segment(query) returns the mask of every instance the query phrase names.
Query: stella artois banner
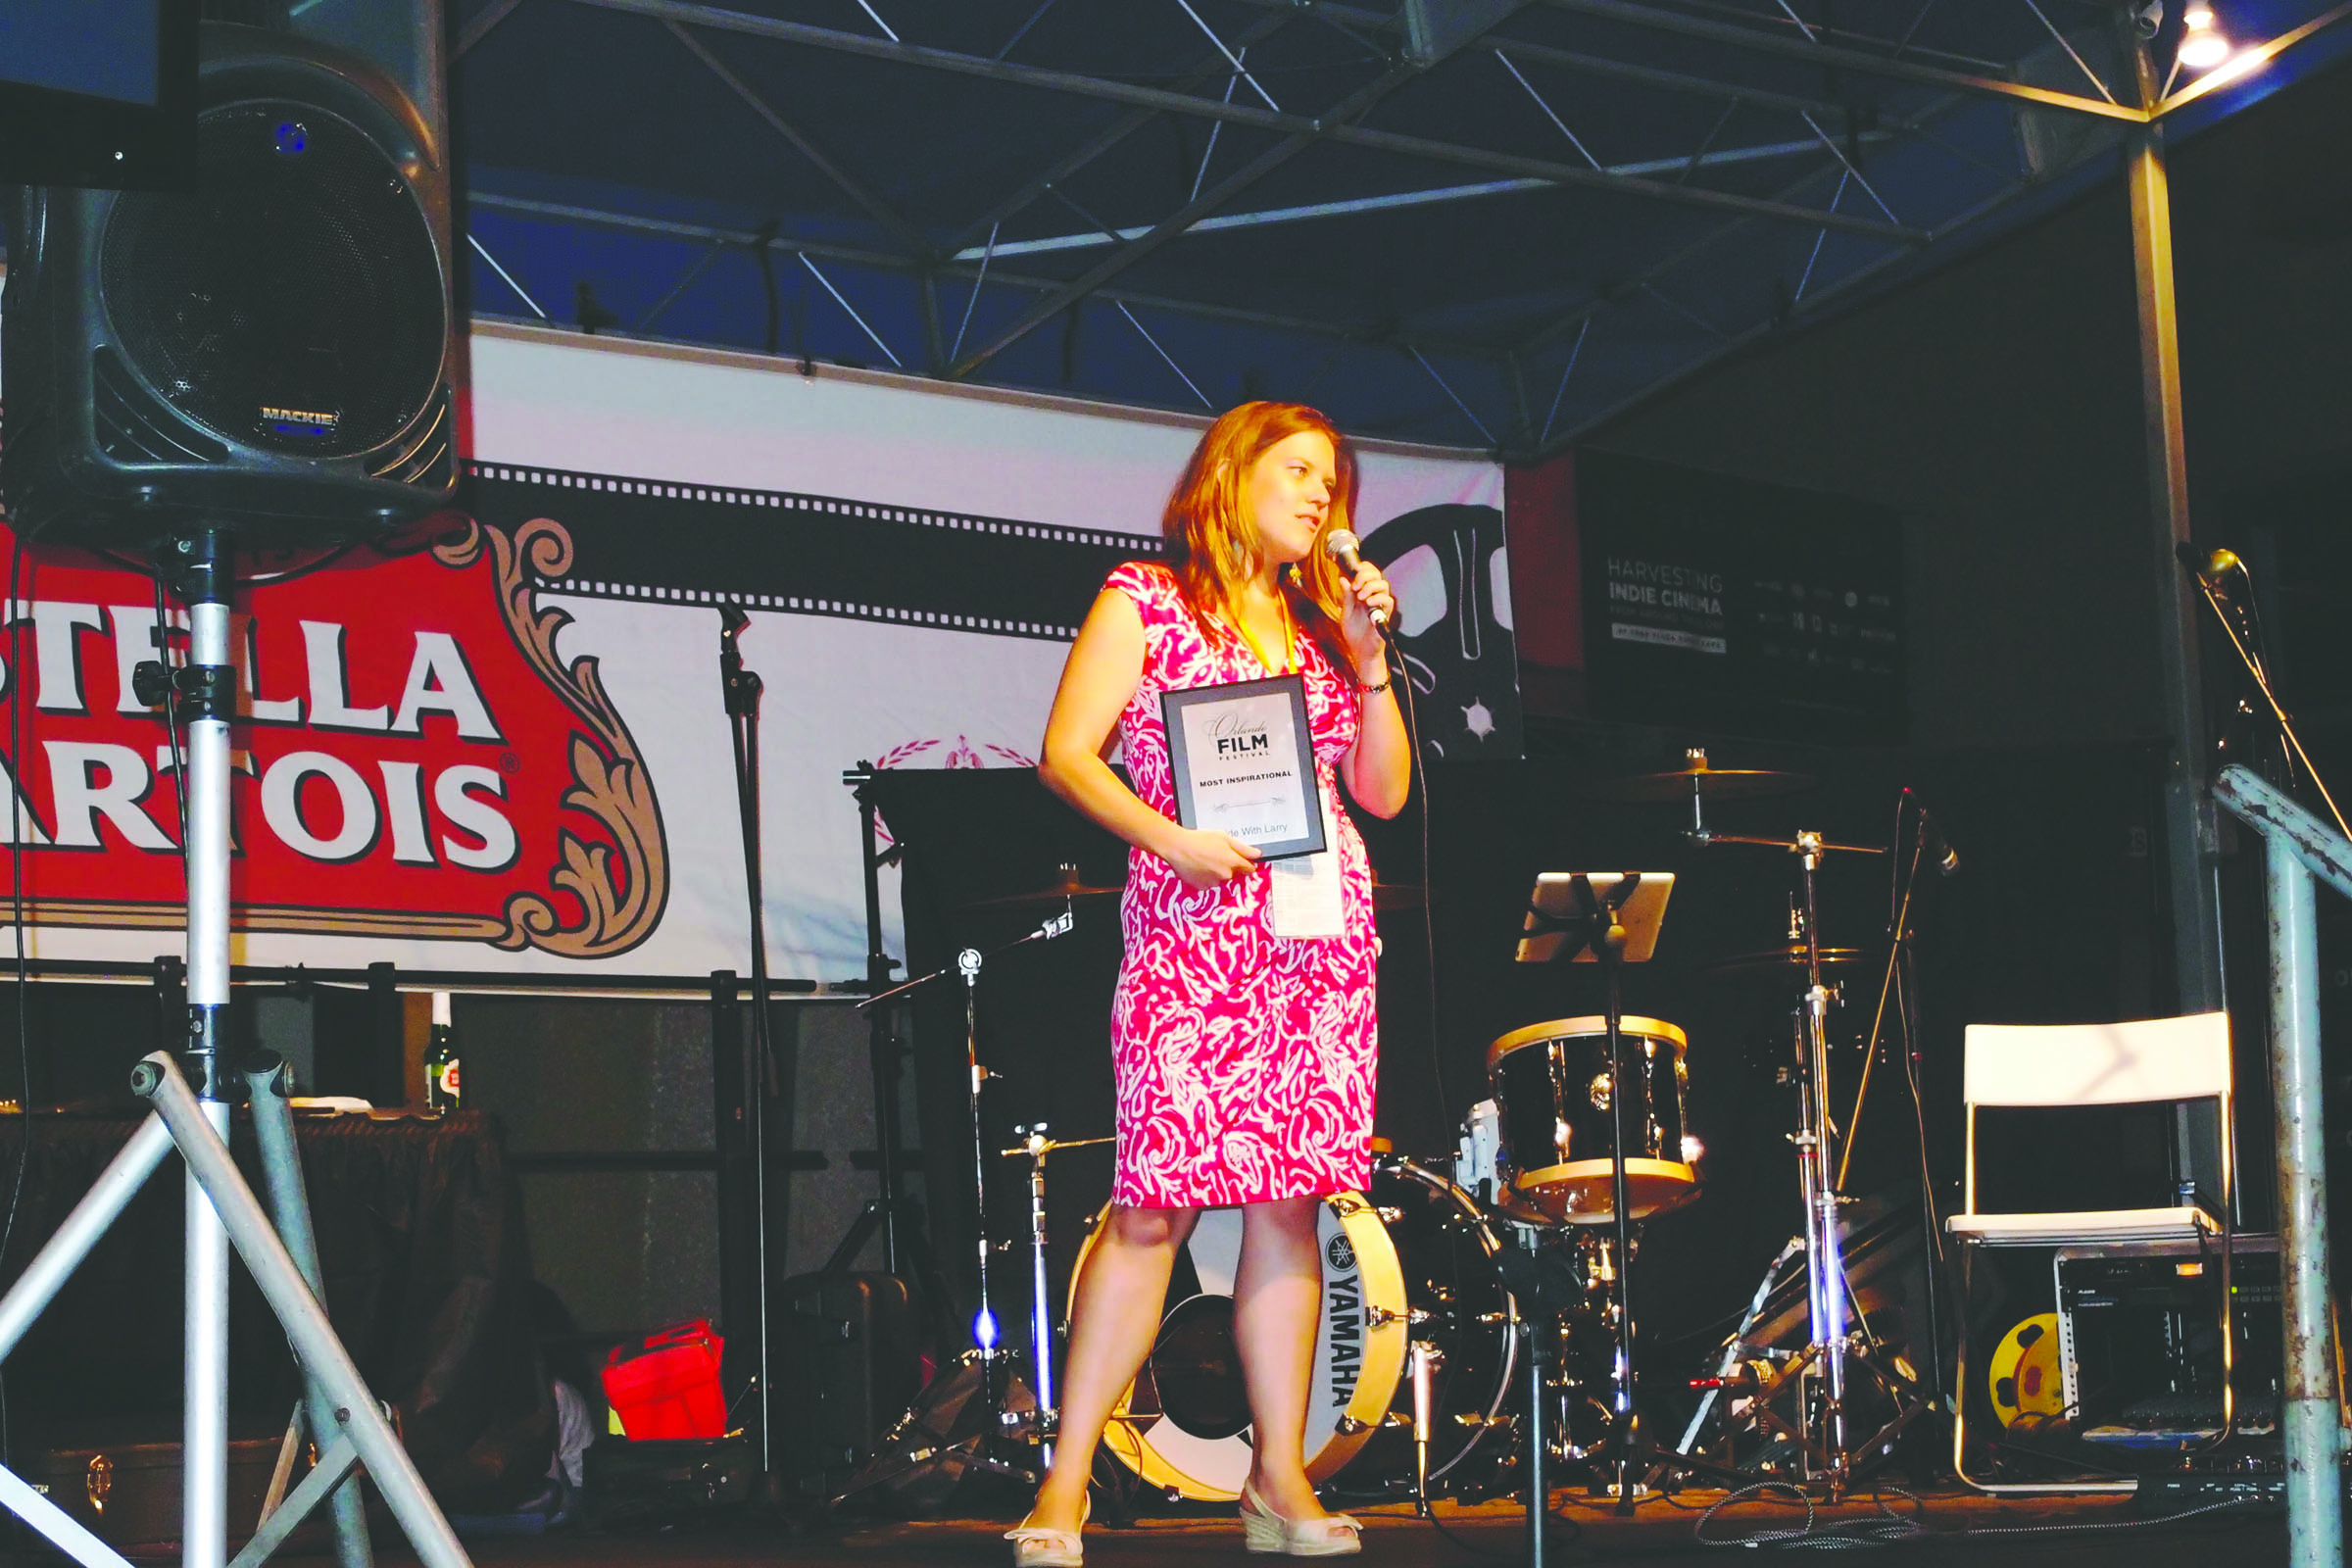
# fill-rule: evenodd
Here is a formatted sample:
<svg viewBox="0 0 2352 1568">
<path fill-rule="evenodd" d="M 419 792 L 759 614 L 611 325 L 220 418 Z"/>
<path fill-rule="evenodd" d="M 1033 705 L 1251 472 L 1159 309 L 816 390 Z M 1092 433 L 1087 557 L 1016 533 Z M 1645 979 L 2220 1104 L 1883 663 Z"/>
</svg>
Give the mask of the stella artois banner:
<svg viewBox="0 0 2352 1568">
<path fill-rule="evenodd" d="M 761 677 L 762 869 L 773 973 L 829 982 L 861 976 L 865 948 L 858 811 L 840 775 L 853 766 L 1030 766 L 1069 638 L 1112 564 L 1155 550 L 1158 511 L 1203 421 L 992 394 L 739 356 L 630 345 L 543 330 L 480 326 L 472 339 L 471 451 L 463 508 L 392 541 L 306 558 L 239 558 L 232 903 L 238 963 L 561 975 L 588 990 L 749 966 L 740 828 L 718 671 L 720 607 L 746 610 L 745 662 Z M 22 553 L 0 694 L 0 747 L 21 809 L 0 879 L 19 864 L 35 956 L 137 962 L 180 950 L 179 762 L 172 733 L 132 690 L 135 664 L 157 658 L 157 593 L 140 563 L 45 545 Z M 1500 471 L 1483 460 L 1373 447 L 1358 532 L 1396 577 L 1425 720 L 1448 751 L 1517 749 L 1499 529 Z M 1382 557 L 1379 528 L 1395 519 L 1401 548 Z M 896 882 L 884 897 L 896 951 Z"/>
<path fill-rule="evenodd" d="M 365 939 L 425 939 L 466 948 L 601 959 L 638 948 L 660 923 L 670 874 L 649 767 L 588 658 L 561 659 L 553 646 L 565 615 L 536 603 L 533 578 L 563 571 L 570 551 L 559 525 L 541 520 L 508 534 L 453 518 L 449 532 L 417 549 L 358 550 L 324 564 L 258 573 L 231 627 L 241 699 L 232 754 L 232 909 L 243 932 Z M 29 657 L 9 684 L 10 718 L 23 848 L 0 864 L 23 864 L 26 915 L 44 927 L 152 931 L 183 926 L 177 741 L 132 689 L 135 664 L 157 658 L 152 581 L 99 556 L 36 547 L 22 564 L 15 644 Z"/>
</svg>

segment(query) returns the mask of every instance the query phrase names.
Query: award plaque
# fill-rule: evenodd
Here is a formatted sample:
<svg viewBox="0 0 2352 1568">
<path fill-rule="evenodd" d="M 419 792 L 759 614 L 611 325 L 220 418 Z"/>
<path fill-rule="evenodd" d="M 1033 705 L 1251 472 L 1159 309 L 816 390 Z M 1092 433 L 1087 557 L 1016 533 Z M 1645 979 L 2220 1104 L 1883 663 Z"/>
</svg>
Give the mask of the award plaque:
<svg viewBox="0 0 2352 1568">
<path fill-rule="evenodd" d="M 1302 676 L 1295 675 L 1162 693 L 1161 700 L 1179 822 L 1189 828 L 1221 832 L 1256 850 L 1268 860 L 1321 853 L 1327 848 Z"/>
</svg>

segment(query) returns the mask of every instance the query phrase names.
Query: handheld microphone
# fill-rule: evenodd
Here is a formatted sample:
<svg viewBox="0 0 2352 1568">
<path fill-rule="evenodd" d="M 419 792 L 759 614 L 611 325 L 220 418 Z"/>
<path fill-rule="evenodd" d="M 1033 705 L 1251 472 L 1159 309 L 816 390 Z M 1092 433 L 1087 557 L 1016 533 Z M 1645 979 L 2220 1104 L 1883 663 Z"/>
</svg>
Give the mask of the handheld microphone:
<svg viewBox="0 0 2352 1568">
<path fill-rule="evenodd" d="M 1325 536 L 1324 548 L 1345 574 L 1352 578 L 1361 563 L 1360 542 L 1350 530 L 1336 529 Z M 1386 611 L 1375 609 L 1369 612 L 1373 625 L 1384 637 L 1391 636 L 1390 614 Z"/>
</svg>

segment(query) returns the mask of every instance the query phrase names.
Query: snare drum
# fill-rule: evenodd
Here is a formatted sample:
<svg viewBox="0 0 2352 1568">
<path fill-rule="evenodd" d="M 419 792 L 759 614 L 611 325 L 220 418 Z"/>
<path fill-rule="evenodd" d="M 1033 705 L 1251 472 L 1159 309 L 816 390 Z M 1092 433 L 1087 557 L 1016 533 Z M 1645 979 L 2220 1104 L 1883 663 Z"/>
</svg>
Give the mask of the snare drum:
<svg viewBox="0 0 2352 1568">
<path fill-rule="evenodd" d="M 1544 1022 L 1495 1040 L 1488 1054 L 1489 1078 L 1500 1114 L 1502 1206 L 1523 1218 L 1573 1223 L 1613 1222 L 1614 1122 L 1605 1018 L 1591 1016 Z M 1632 1219 L 1642 1219 L 1688 1200 L 1697 1193 L 1697 1143 L 1686 1131 L 1686 1037 L 1680 1029 L 1659 1019 L 1621 1017 L 1621 1038 L 1632 1089 L 1624 1108 L 1629 1144 L 1625 1160 Z"/>
</svg>

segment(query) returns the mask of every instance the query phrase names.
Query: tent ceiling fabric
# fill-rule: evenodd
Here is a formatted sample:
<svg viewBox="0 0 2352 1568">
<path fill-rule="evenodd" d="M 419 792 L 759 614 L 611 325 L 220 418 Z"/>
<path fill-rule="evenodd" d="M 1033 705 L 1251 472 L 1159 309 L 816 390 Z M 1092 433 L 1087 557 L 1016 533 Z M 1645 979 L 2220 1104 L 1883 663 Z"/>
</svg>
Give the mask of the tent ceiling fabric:
<svg viewBox="0 0 2352 1568">
<path fill-rule="evenodd" d="M 456 0 L 456 107 L 474 310 L 1151 406 L 1209 411 L 1254 395 L 1317 402 L 1359 432 L 1529 455 L 1558 444 L 1727 353 L 1901 280 L 2113 171 L 2117 143 L 2151 118 L 2188 131 L 2343 53 L 2352 30 L 2324 0 L 2216 0 L 2233 39 L 2292 44 L 2231 86 L 2165 75 L 2181 31 L 2177 4 L 2158 27 L 2151 97 L 2135 75 L 2125 8 L 2097 0 Z"/>
</svg>

